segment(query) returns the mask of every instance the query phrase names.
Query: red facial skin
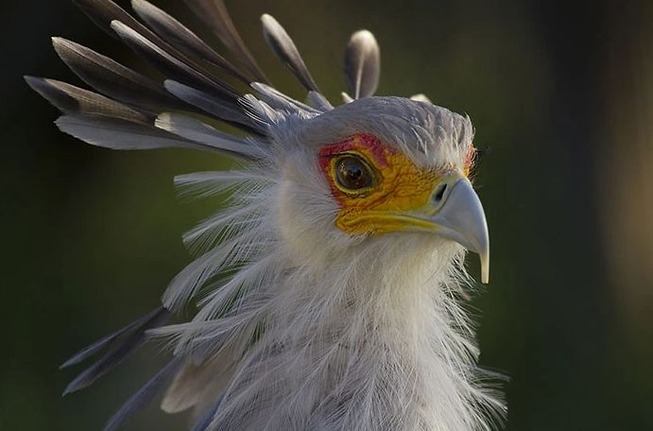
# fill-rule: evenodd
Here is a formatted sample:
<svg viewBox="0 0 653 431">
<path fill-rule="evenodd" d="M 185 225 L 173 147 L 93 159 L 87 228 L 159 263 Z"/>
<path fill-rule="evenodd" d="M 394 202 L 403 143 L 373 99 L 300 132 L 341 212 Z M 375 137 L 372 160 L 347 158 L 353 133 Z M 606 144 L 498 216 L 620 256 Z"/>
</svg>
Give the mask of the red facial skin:
<svg viewBox="0 0 653 431">
<path fill-rule="evenodd" d="M 361 147 L 369 149 L 375 159 L 376 164 L 381 167 L 385 167 L 388 163 L 386 157 L 387 152 L 394 153 L 397 151 L 382 144 L 378 138 L 373 135 L 364 133 L 353 135 L 353 136 L 341 142 L 326 146 L 321 149 L 319 162 L 323 172 L 326 172 L 328 167 L 330 158 L 334 155 L 359 150 Z"/>
</svg>

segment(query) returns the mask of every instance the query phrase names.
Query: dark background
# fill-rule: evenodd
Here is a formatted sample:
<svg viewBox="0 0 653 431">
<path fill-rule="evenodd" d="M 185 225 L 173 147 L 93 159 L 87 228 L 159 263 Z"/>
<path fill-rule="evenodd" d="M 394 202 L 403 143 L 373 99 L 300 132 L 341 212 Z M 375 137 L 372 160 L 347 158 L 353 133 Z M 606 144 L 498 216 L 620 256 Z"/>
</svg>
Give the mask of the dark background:
<svg viewBox="0 0 653 431">
<path fill-rule="evenodd" d="M 320 86 L 335 103 L 342 88 L 341 57 L 350 32 L 365 27 L 375 32 L 382 49 L 383 72 L 379 95 L 427 94 L 435 103 L 470 115 L 476 127 L 476 145 L 492 149 L 481 165 L 476 183 L 487 213 L 492 239 L 492 283 L 473 304 L 478 310 L 482 365 L 508 373 L 509 430 L 653 430 L 653 147 L 653 1 L 457 1 L 240 0 L 228 2 L 242 34 L 276 85 L 299 97 L 299 88 L 263 45 L 258 16 L 265 11 L 277 17 L 295 39 Z M 98 430 L 112 411 L 154 370 L 156 348 L 143 351 L 89 390 L 61 399 L 60 394 L 75 372 L 56 368 L 69 354 L 154 307 L 168 280 L 190 260 L 179 235 L 215 208 L 216 202 L 179 203 L 172 184 L 173 175 L 225 166 L 224 159 L 175 150 L 123 153 L 90 147 L 58 132 L 53 123 L 57 111 L 28 89 L 20 75 L 41 75 L 79 83 L 53 53 L 48 36 L 60 34 L 134 66 L 135 56 L 95 27 L 66 0 L 17 1 L 1 5 L 0 130 L 0 259 L 1 281 L 0 430 Z M 152 407 L 135 421 L 129 429 L 178 429 L 186 419 L 164 415 Z M 155 1 L 196 29 L 196 22 L 180 1 Z M 471 274 L 478 275 L 477 262 L 470 258 Z"/>
</svg>

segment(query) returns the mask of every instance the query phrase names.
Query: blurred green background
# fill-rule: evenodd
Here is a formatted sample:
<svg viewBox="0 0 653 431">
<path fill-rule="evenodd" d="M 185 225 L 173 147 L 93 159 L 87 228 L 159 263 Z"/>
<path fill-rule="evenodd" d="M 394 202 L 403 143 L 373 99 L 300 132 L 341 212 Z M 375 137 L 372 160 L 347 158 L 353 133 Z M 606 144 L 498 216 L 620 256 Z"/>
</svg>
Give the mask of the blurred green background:
<svg viewBox="0 0 653 431">
<path fill-rule="evenodd" d="M 492 284 L 473 304 L 478 310 L 482 364 L 511 376 L 505 387 L 509 404 L 507 430 L 653 430 L 653 5 L 652 1 L 418 0 L 389 1 L 375 0 L 235 0 L 228 3 L 244 37 L 275 84 L 300 97 L 299 88 L 265 48 L 257 17 L 265 11 L 277 17 L 294 37 L 318 83 L 334 102 L 345 85 L 340 71 L 343 48 L 351 32 L 364 27 L 373 31 L 381 44 L 383 71 L 379 95 L 408 95 L 423 92 L 438 104 L 470 115 L 476 127 L 476 146 L 492 149 L 481 164 L 476 182 L 487 212 L 492 239 Z M 174 150 L 126 153 L 90 147 L 58 132 L 53 123 L 57 111 L 28 89 L 20 75 L 31 74 L 78 82 L 51 50 L 49 35 L 66 36 L 139 69 L 134 55 L 99 30 L 66 0 L 10 1 L 0 5 L 2 67 L 0 93 L 0 210 L 2 282 L 0 296 L 3 336 L 0 360 L 0 430 L 98 430 L 113 410 L 153 372 L 157 348 L 145 349 L 90 389 L 62 399 L 60 395 L 75 370 L 58 371 L 57 367 L 71 353 L 154 307 L 167 281 L 191 259 L 179 240 L 182 232 L 213 211 L 218 202 L 178 202 L 172 183 L 173 175 L 227 166 L 221 158 Z M 165 416 L 153 406 L 131 424 L 129 430 L 169 430 L 182 428 L 185 418 Z M 197 29 L 196 22 L 180 1 L 158 0 L 157 4 Z M 472 274 L 478 275 L 477 263 L 470 259 Z"/>
</svg>

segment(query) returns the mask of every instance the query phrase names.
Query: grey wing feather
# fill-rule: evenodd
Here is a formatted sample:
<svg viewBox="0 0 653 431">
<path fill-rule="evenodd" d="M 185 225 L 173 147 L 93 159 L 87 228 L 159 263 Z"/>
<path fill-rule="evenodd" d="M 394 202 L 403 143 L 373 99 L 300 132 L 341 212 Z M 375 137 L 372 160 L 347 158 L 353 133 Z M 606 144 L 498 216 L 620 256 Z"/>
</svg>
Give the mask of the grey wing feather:
<svg viewBox="0 0 653 431">
<path fill-rule="evenodd" d="M 95 343 L 72 357 L 65 364 L 73 364 L 81 361 L 100 351 L 105 346 L 109 350 L 98 360 L 76 377 L 65 389 L 64 395 L 87 387 L 104 375 L 125 359 L 128 355 L 145 342 L 146 338 L 145 333 L 148 329 L 164 325 L 170 318 L 170 312 L 162 306 L 120 331 L 118 335 L 113 334 Z"/>
<path fill-rule="evenodd" d="M 114 118 L 127 121 L 146 124 L 149 120 L 148 116 L 144 113 L 121 103 L 115 101 L 99 94 L 59 81 L 51 79 L 26 76 L 25 79 L 28 85 L 61 111 L 68 114 L 83 115 L 93 117 L 101 117 Z"/>
<path fill-rule="evenodd" d="M 190 141 L 152 126 L 135 123 L 117 119 L 94 118 L 71 115 L 65 115 L 58 118 L 55 123 L 60 130 L 89 144 L 101 147 L 117 150 L 148 150 L 162 148 L 180 148 L 215 151 L 215 148 Z"/>
<path fill-rule="evenodd" d="M 245 114 L 240 106 L 231 102 L 227 102 L 215 96 L 178 82 L 174 80 L 166 80 L 164 85 L 167 90 L 178 98 L 210 115 L 227 122 L 239 125 L 240 129 L 244 127 L 259 135 L 265 135 L 265 129 L 261 127 Z"/>
<path fill-rule="evenodd" d="M 93 22 L 113 36 L 117 36 L 138 54 L 165 73 L 174 72 L 170 77 L 179 79 L 179 73 L 196 83 L 205 85 L 229 96 L 234 97 L 235 93 L 226 83 L 216 81 L 210 78 L 211 72 L 162 39 L 155 33 L 139 22 L 123 9 L 110 0 L 75 0 L 76 5 L 86 13 Z M 117 30 L 115 22 L 122 23 Z"/>
<path fill-rule="evenodd" d="M 86 47 L 71 41 L 58 37 L 53 39 L 53 45 L 57 53 L 73 72 L 89 85 L 117 100 L 130 104 L 156 110 L 165 107 L 169 109 L 182 109 L 187 108 L 184 104 L 166 92 L 163 86 L 140 74 Z"/>
<path fill-rule="evenodd" d="M 230 381 L 234 371 L 234 363 L 232 358 L 228 357 L 230 351 L 228 349 L 206 363 L 196 365 L 189 361 L 178 372 L 165 394 L 161 403 L 161 408 L 168 413 L 178 413 L 193 408 L 195 413 L 202 412 L 209 406 L 213 404 Z"/>
<path fill-rule="evenodd" d="M 211 63 L 247 84 L 252 81 L 247 76 L 242 73 L 223 57 L 210 47 L 190 30 L 176 19 L 150 3 L 144 0 L 132 0 L 132 5 L 136 13 L 164 40 L 183 52 L 194 55 L 196 57 Z"/>
<path fill-rule="evenodd" d="M 344 69 L 348 87 L 349 94 L 355 99 L 372 96 L 375 92 L 378 86 L 380 71 L 380 50 L 377 42 L 372 33 L 366 30 L 361 30 L 354 33 L 351 37 L 346 49 L 344 64 Z"/>
<path fill-rule="evenodd" d="M 194 84 L 200 87 L 217 93 L 228 99 L 234 100 L 238 97 L 238 93 L 226 83 L 216 81 L 199 70 L 181 59 L 177 58 L 166 51 L 146 37 L 130 27 L 119 21 L 112 21 L 111 27 L 129 47 L 145 60 L 168 76 L 181 82 Z"/>
<path fill-rule="evenodd" d="M 307 103 L 312 107 L 322 112 L 325 112 L 334 109 L 333 105 L 328 101 L 325 96 L 318 92 L 313 91 L 309 91 L 307 97 Z"/>
<path fill-rule="evenodd" d="M 152 320 L 158 319 L 161 314 L 167 312 L 164 307 L 157 307 L 157 308 L 135 321 L 115 332 L 104 337 L 81 350 L 75 354 L 63 363 L 60 368 L 66 368 L 84 361 L 110 345 L 119 338 L 126 334 L 138 331 L 142 328 L 149 325 Z"/>
<path fill-rule="evenodd" d="M 295 75 L 307 90 L 312 91 L 320 92 L 313 78 L 307 68 L 295 44 L 285 30 L 276 19 L 265 13 L 261 18 L 263 26 L 263 34 L 266 41 L 272 50 L 277 56 Z"/>
<path fill-rule="evenodd" d="M 207 375 L 205 368 L 195 365 L 191 363 L 187 363 L 181 368 L 168 388 L 161 403 L 161 409 L 167 413 L 171 414 L 181 412 L 193 407 L 198 402 L 203 391 L 207 389 L 207 384 L 211 381 L 212 375 Z M 201 380 L 201 387 L 195 384 Z"/>
<path fill-rule="evenodd" d="M 156 127 L 202 145 L 206 145 L 220 150 L 233 153 L 239 156 L 248 158 L 252 160 L 261 159 L 270 154 L 263 147 L 250 140 L 250 141 L 227 134 L 216 129 L 196 119 L 180 115 L 168 113 L 161 113 L 155 121 Z"/>
<path fill-rule="evenodd" d="M 276 123 L 281 120 L 282 116 L 278 111 L 274 109 L 264 101 L 257 98 L 250 94 L 245 94 L 239 101 L 239 103 L 243 108 L 246 113 L 252 120 L 261 127 L 265 128 L 272 124 Z"/>
<path fill-rule="evenodd" d="M 140 409 L 146 406 L 159 393 L 163 386 L 169 382 L 175 372 L 179 369 L 183 362 L 180 358 L 174 358 L 158 372 L 144 385 L 125 402 L 116 413 L 114 413 L 105 426 L 103 431 L 115 431 L 121 427 Z"/>
<path fill-rule="evenodd" d="M 156 35 L 136 20 L 127 12 L 111 0 L 73 0 L 77 7 L 81 10 L 100 28 L 112 37 L 117 38 L 116 34 L 111 28 L 111 22 L 115 20 L 120 21 L 133 28 L 137 31 L 147 36 L 152 37 Z"/>
<path fill-rule="evenodd" d="M 250 75 L 249 81 L 269 82 L 268 80 L 241 38 L 237 31 L 225 5 L 223 0 L 184 0 L 195 13 L 200 18 L 209 26 L 218 37 L 223 44 L 238 60 L 247 70 Z"/>
<path fill-rule="evenodd" d="M 260 83 L 252 83 L 251 85 L 254 90 L 256 90 L 260 98 L 273 108 L 283 111 L 295 113 L 296 112 L 315 115 L 321 113 L 321 111 L 294 99 L 281 92 L 273 87 Z"/>
</svg>

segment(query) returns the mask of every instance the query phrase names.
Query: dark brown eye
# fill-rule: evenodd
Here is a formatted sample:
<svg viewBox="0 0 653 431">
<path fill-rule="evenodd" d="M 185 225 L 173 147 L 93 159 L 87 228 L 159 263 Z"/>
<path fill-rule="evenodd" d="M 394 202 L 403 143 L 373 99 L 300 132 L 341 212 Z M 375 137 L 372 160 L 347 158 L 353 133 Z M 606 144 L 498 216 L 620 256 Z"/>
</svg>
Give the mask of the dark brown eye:
<svg viewBox="0 0 653 431">
<path fill-rule="evenodd" d="M 336 177 L 338 184 L 344 189 L 352 191 L 357 191 L 372 187 L 374 179 L 371 169 L 363 159 L 355 155 L 351 155 L 347 154 L 337 158 L 335 163 Z"/>
</svg>

